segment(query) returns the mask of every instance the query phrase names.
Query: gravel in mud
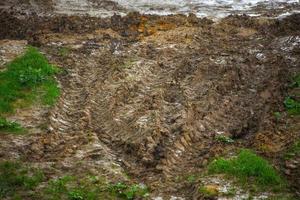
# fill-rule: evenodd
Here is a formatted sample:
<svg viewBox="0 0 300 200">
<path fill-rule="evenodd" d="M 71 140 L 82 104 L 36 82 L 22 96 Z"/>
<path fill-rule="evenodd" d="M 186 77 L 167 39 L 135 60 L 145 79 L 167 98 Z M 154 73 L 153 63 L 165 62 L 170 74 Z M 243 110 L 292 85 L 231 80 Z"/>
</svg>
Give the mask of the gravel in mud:
<svg viewBox="0 0 300 200">
<path fill-rule="evenodd" d="M 46 126 L 38 132 L 21 139 L 1 135 L 0 151 L 1 159 L 20 158 L 49 169 L 53 175 L 62 174 L 69 171 L 80 173 L 90 170 L 113 179 L 126 179 L 125 172 L 137 182 L 142 182 L 150 187 L 152 197 L 196 199 L 200 198 L 193 185 L 184 181 L 177 182 L 177 177 L 182 177 L 203 172 L 211 159 L 235 150 L 240 147 L 254 148 L 275 164 L 280 163 L 280 155 L 295 139 L 300 137 L 299 118 L 277 121 L 273 112 L 284 111 L 282 103 L 286 95 L 289 78 L 299 72 L 300 60 L 300 15 L 293 15 L 281 20 L 254 18 L 246 16 L 230 16 L 217 22 L 206 19 L 199 19 L 194 16 L 173 15 L 164 17 L 143 15 L 132 13 L 124 17 L 116 16 L 104 19 L 85 17 L 48 17 L 26 16 L 22 18 L 3 10 L 0 19 L 0 38 L 13 40 L 26 39 L 30 44 L 39 46 L 51 62 L 63 68 L 65 72 L 57 77 L 63 92 L 54 108 L 45 108 L 47 113 L 44 118 Z M 290 169 L 289 176 L 296 190 L 299 190 L 299 180 L 295 180 L 292 176 L 299 176 L 299 161 Z M 233 145 L 221 144 L 215 140 L 215 136 L 221 134 L 233 137 L 237 142 Z M 67 53 L 63 55 L 59 53 L 62 48 L 67 49 Z M 13 49 L 19 43 L 11 41 Z"/>
</svg>

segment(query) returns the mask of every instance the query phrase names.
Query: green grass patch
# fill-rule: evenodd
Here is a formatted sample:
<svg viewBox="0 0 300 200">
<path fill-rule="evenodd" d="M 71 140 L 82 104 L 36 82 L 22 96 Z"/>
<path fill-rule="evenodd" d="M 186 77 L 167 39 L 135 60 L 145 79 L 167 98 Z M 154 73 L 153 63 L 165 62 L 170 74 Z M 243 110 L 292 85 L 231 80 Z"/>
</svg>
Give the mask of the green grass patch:
<svg viewBox="0 0 300 200">
<path fill-rule="evenodd" d="M 96 176 L 90 176 L 83 178 L 79 178 L 71 176 L 66 176 L 50 181 L 47 187 L 43 193 L 42 192 L 43 199 L 56 200 L 95 200 L 102 199 L 113 200 L 120 199 L 131 200 L 135 198 L 139 198 L 140 199 L 147 196 L 148 192 L 147 188 L 140 185 L 127 185 L 124 183 L 108 184 L 107 181 Z"/>
<path fill-rule="evenodd" d="M 0 199 L 10 197 L 20 196 L 18 195 L 21 194 L 25 191 L 32 191 L 39 183 L 43 181 L 44 177 L 42 172 L 40 170 L 29 168 L 24 166 L 20 163 L 16 162 L 5 161 L 0 163 Z"/>
<path fill-rule="evenodd" d="M 5 71 L 0 72 L 0 114 L 2 125 L 0 129 L 9 130 L 20 129 L 20 127 L 15 123 L 8 122 L 3 119 L 5 115 L 13 113 L 16 108 L 22 108 L 30 105 L 37 100 L 40 99 L 43 104 L 48 105 L 53 105 L 60 94 L 60 90 L 56 81 L 54 75 L 58 73 L 59 69 L 53 65 L 49 64 L 45 56 L 40 53 L 37 49 L 29 46 L 24 55 L 17 58 L 11 62 L 7 64 Z"/>
<path fill-rule="evenodd" d="M 21 125 L 15 122 L 11 122 L 6 120 L 5 118 L 1 117 L 0 118 L 0 131 L 2 132 L 15 133 L 17 134 L 24 133 L 25 130 L 23 129 Z"/>
<path fill-rule="evenodd" d="M 128 185 L 124 183 L 109 184 L 106 179 L 98 176 L 85 176 L 81 177 L 73 176 L 64 176 L 59 178 L 47 180 L 41 170 L 27 166 L 19 162 L 3 161 L 5 162 L 0 162 L 0 199 L 32 199 L 55 200 L 97 200 L 101 199 L 110 200 L 116 200 L 120 199 L 131 200 L 136 198 L 141 199 L 148 196 L 148 190 L 146 186 L 134 184 L 132 185 Z"/>
<path fill-rule="evenodd" d="M 15 60 L 8 64 L 6 70 L 0 73 L 0 113 L 9 113 L 13 111 L 15 107 L 14 104 L 17 100 L 23 100 L 30 101 L 36 96 L 31 94 L 40 87 L 45 91 L 44 94 L 46 100 L 42 102 L 51 106 L 59 94 L 59 88 L 53 76 L 60 71 L 54 65 L 49 64 L 45 56 L 38 52 L 38 50 L 32 47 L 29 47 L 24 55 L 15 59 Z"/>
<path fill-rule="evenodd" d="M 106 188 L 106 182 L 95 177 L 87 177 L 79 179 L 75 177 L 71 176 L 66 176 L 53 180 L 51 180 L 42 195 L 44 199 L 55 200 L 87 200 L 108 199 L 112 199 L 108 196 L 108 192 L 105 192 Z"/>
<path fill-rule="evenodd" d="M 230 159 L 219 158 L 211 163 L 208 168 L 209 173 L 214 174 L 226 174 L 235 177 L 239 180 L 243 182 L 253 182 L 257 184 L 260 188 L 269 187 L 276 188 L 279 186 L 284 186 L 284 182 L 272 166 L 264 159 L 253 152 L 245 149 L 240 152 L 237 156 Z"/>
</svg>

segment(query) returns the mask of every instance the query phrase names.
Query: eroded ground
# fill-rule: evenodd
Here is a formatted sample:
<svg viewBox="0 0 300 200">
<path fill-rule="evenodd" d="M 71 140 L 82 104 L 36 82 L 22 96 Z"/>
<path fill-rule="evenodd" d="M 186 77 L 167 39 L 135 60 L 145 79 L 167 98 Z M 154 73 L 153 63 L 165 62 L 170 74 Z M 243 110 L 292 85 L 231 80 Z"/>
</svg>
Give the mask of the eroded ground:
<svg viewBox="0 0 300 200">
<path fill-rule="evenodd" d="M 199 19 L 192 15 L 187 17 L 179 15 L 161 17 L 143 15 L 132 13 L 122 18 L 116 15 L 110 18 L 101 19 L 88 17 L 39 17 L 30 15 L 16 18 L 17 14 L 7 12 L 2 10 L 0 22 L 0 52 L 1 70 L 8 61 L 21 54 L 28 43 L 38 47 L 48 58 L 50 62 L 61 67 L 65 71 L 57 77 L 61 88 L 61 95 L 54 108 L 35 105 L 25 110 L 19 110 L 9 119 L 16 120 L 30 131 L 27 135 L 18 136 L 1 134 L 0 149 L 1 160 L 20 160 L 42 168 L 49 179 L 66 174 L 83 174 L 90 173 L 102 176 L 112 181 L 129 181 L 146 184 L 150 189 L 150 198 L 163 199 L 203 199 L 202 195 L 197 188 L 202 184 L 219 185 L 224 188 L 228 182 L 219 177 L 209 179 L 201 177 L 209 162 L 217 156 L 232 155 L 240 148 L 251 148 L 267 158 L 288 179 L 291 186 L 286 196 L 299 192 L 299 181 L 300 157 L 295 157 L 284 162 L 282 156 L 289 146 L 300 138 L 300 128 L 299 117 L 291 117 L 285 111 L 283 104 L 285 97 L 298 92 L 289 89 L 290 78 L 299 73 L 300 59 L 300 15 L 293 15 L 281 20 L 257 18 L 242 16 L 231 16 L 216 22 L 206 19 Z M 217 135 L 229 136 L 236 141 L 232 144 L 225 144 L 216 140 Z M 248 198 L 246 191 L 239 191 L 233 199 Z M 273 194 L 260 192 L 256 197 L 262 199 Z M 282 112 L 280 119 L 274 117 L 274 112 Z"/>
</svg>

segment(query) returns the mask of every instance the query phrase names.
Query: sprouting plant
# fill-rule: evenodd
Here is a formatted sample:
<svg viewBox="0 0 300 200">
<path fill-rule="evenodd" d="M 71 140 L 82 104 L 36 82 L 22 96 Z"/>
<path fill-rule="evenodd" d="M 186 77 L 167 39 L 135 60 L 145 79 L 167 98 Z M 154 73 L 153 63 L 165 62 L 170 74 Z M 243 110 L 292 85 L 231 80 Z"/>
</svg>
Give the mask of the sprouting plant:
<svg viewBox="0 0 300 200">
<path fill-rule="evenodd" d="M 6 132 L 21 133 L 25 130 L 21 127 L 21 125 L 15 122 L 11 122 L 2 117 L 0 117 L 0 131 Z"/>
<path fill-rule="evenodd" d="M 70 191 L 68 194 L 68 198 L 71 200 L 84 200 L 84 196 L 83 191 L 79 190 L 72 190 L 74 191 Z"/>
<path fill-rule="evenodd" d="M 234 143 L 234 140 L 227 136 L 223 135 L 218 135 L 214 138 L 218 141 L 224 143 L 231 144 L 229 143 Z"/>
<path fill-rule="evenodd" d="M 278 120 L 281 118 L 281 113 L 279 112 L 274 112 L 274 115 L 277 121 Z"/>
<path fill-rule="evenodd" d="M 290 159 L 298 155 L 300 155 L 300 140 L 298 140 L 289 148 L 284 157 L 286 159 Z"/>
<path fill-rule="evenodd" d="M 60 48 L 59 48 L 58 52 L 59 56 L 63 57 L 67 56 L 70 52 L 70 49 L 66 47 L 62 47 Z"/>
<path fill-rule="evenodd" d="M 192 175 L 191 175 L 187 177 L 187 181 L 190 183 L 194 183 L 196 180 L 196 176 Z"/>
<path fill-rule="evenodd" d="M 300 74 L 296 75 L 293 79 L 291 84 L 290 87 L 295 88 L 300 87 Z"/>
<path fill-rule="evenodd" d="M 297 101 L 290 97 L 287 97 L 284 102 L 284 104 L 289 114 L 295 115 L 299 115 L 300 113 L 300 102 Z"/>
</svg>

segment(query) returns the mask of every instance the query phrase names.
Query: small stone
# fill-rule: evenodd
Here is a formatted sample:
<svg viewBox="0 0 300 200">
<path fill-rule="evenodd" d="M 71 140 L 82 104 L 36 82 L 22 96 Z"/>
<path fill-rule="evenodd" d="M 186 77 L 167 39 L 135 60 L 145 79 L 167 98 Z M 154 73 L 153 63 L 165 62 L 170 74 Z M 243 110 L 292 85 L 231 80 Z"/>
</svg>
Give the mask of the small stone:
<svg viewBox="0 0 300 200">
<path fill-rule="evenodd" d="M 186 150 L 185 149 L 183 145 L 179 142 L 176 142 L 174 145 L 176 148 L 181 150 L 182 151 Z"/>
<path fill-rule="evenodd" d="M 256 55 L 256 59 L 260 61 L 264 60 L 265 58 L 266 60 L 266 56 L 262 53 L 257 53 Z"/>
<path fill-rule="evenodd" d="M 206 166 L 208 164 L 208 160 L 206 159 L 205 158 L 202 162 L 202 166 Z"/>
<path fill-rule="evenodd" d="M 293 160 L 292 163 L 296 165 L 300 164 L 299 163 L 299 161 L 295 160 Z"/>
<path fill-rule="evenodd" d="M 285 167 L 292 169 L 296 169 L 297 167 L 297 165 L 293 164 L 289 164 Z"/>
<path fill-rule="evenodd" d="M 288 169 L 283 172 L 287 175 L 291 175 L 291 171 Z"/>
</svg>

